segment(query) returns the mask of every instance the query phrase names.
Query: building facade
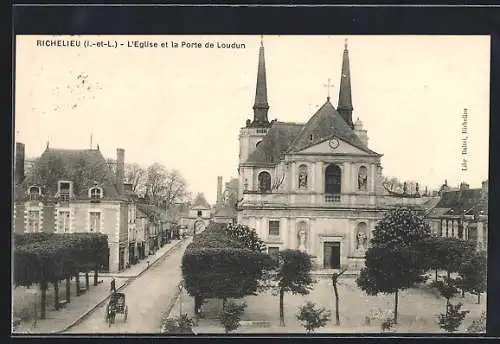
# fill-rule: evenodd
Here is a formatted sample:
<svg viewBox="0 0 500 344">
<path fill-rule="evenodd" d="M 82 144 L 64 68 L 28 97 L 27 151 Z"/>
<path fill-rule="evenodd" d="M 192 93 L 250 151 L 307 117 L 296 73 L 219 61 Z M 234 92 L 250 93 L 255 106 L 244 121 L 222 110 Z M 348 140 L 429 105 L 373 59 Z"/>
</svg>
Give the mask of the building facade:
<svg viewBox="0 0 500 344">
<path fill-rule="evenodd" d="M 481 188 L 471 189 L 466 183 L 462 183 L 459 189 L 451 190 L 448 187 L 446 182 L 441 189 L 439 201 L 433 208 L 428 211 L 427 218 L 435 235 L 445 237 L 452 237 L 475 242 L 476 246 L 479 250 L 487 250 L 488 240 L 488 181 L 483 181 Z"/>
<path fill-rule="evenodd" d="M 212 209 L 210 205 L 207 201 L 202 193 L 198 193 L 187 213 L 181 220 L 181 226 L 188 230 L 186 231 L 191 234 L 198 233 L 204 230 L 212 218 Z"/>
<path fill-rule="evenodd" d="M 359 119 L 353 123 L 352 111 L 349 53 L 346 42 L 343 53 L 338 106 L 334 107 L 329 98 L 306 123 L 292 123 L 275 120 L 269 122 L 264 45 L 260 45 L 253 121 L 248 119 L 245 127 L 241 128 L 239 138 L 239 162 L 238 223 L 255 228 L 258 234 L 264 241 L 270 253 L 287 248 L 303 250 L 313 256 L 317 269 L 337 269 L 344 265 L 356 271 L 363 265 L 365 253 L 373 230 L 377 222 L 387 210 L 400 205 L 412 206 L 422 210 L 427 200 L 423 197 L 394 197 L 384 189 L 381 161 L 382 155 L 369 149 L 367 132 Z"/>
<path fill-rule="evenodd" d="M 26 176 L 24 166 L 24 144 L 16 142 L 15 161 L 15 186 L 13 224 L 15 233 L 38 232 L 70 233 L 81 232 L 95 232 L 107 234 L 109 249 L 109 271 L 114 272 L 124 269 L 129 263 L 129 231 L 134 225 L 129 217 L 134 205 L 124 192 L 123 180 L 124 170 L 124 149 L 117 149 L 117 160 L 116 173 L 113 173 L 99 149 L 74 150 L 49 148 L 48 143 L 44 152 L 31 168 L 31 172 Z"/>
</svg>

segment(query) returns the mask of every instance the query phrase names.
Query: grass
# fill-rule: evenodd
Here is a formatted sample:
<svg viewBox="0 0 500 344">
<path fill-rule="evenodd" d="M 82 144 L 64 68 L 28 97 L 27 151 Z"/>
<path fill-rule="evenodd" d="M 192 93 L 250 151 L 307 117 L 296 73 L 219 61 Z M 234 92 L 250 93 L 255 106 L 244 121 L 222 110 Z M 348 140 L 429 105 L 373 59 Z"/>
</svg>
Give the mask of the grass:
<svg viewBox="0 0 500 344">
<path fill-rule="evenodd" d="M 248 306 L 242 317 L 241 321 L 266 321 L 270 326 L 243 326 L 235 332 L 244 333 L 305 333 L 304 329 L 296 318 L 298 307 L 302 305 L 307 301 L 311 301 L 332 311 L 332 318 L 325 328 L 319 329 L 319 333 L 381 333 L 382 316 L 377 319 L 372 319 L 369 325 L 366 324 L 366 317 L 382 311 L 389 315 L 394 309 L 394 295 L 388 295 L 368 296 L 356 286 L 355 277 L 343 277 L 340 282 L 339 288 L 340 302 L 340 326 L 335 325 L 335 308 L 333 289 L 329 278 L 318 278 L 315 286 L 309 295 L 305 296 L 286 294 L 284 298 L 285 328 L 279 326 L 279 297 L 266 293 L 255 296 L 249 296 L 245 298 Z M 405 333 L 443 333 L 438 324 L 438 315 L 445 311 L 446 300 L 426 285 L 399 292 L 398 323 L 394 328 L 394 332 Z M 208 300 L 204 307 L 205 318 L 199 320 L 198 326 L 195 330 L 199 333 L 219 333 L 223 332 L 222 326 L 218 323 L 217 314 L 221 307 L 221 300 Z M 481 304 L 477 305 L 477 297 L 467 293 L 463 299 L 460 295 L 452 299 L 452 303 L 462 302 L 463 309 L 470 310 L 459 331 L 463 332 L 486 308 L 486 295 L 482 295 Z M 192 312 L 193 306 L 192 298 L 183 296 L 183 312 Z"/>
</svg>

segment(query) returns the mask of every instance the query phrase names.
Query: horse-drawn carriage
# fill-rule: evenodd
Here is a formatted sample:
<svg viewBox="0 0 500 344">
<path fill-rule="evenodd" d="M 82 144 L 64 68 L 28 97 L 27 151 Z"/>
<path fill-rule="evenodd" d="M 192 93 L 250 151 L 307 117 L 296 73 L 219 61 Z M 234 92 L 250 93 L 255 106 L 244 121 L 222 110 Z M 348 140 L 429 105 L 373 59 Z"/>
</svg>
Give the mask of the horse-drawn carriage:
<svg viewBox="0 0 500 344">
<path fill-rule="evenodd" d="M 128 311 L 128 307 L 125 302 L 125 293 L 118 293 L 114 292 L 111 296 L 108 304 L 106 308 L 106 313 L 105 318 L 109 325 L 110 326 L 115 322 L 116 314 L 124 314 L 124 321 L 128 320 L 127 319 Z"/>
</svg>

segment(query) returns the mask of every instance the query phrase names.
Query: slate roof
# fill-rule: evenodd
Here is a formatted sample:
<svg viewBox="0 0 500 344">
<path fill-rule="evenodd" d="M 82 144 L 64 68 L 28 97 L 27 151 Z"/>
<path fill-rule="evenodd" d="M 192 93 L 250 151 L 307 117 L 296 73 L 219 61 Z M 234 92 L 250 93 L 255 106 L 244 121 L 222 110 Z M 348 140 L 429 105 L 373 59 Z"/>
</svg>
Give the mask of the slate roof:
<svg viewBox="0 0 500 344">
<path fill-rule="evenodd" d="M 306 124 L 303 129 L 293 142 L 290 147 L 289 151 L 293 152 L 297 152 L 326 140 L 334 136 L 358 148 L 371 155 L 379 155 L 379 154 L 371 150 L 363 143 L 333 106 L 328 99 Z M 313 140 L 311 141 L 310 136 L 313 135 Z"/>
<path fill-rule="evenodd" d="M 105 158 L 99 150 L 95 149 L 75 150 L 77 149 L 59 149 L 47 148 L 42 154 L 36 163 L 32 174 L 26 178 L 23 184 L 23 194 L 26 187 L 33 185 L 41 185 L 45 196 L 54 196 L 57 192 L 57 185 L 59 180 L 67 180 L 73 182 L 73 190 L 77 199 L 88 199 L 88 189 L 95 185 L 99 186 L 103 188 L 103 199 L 118 199 L 129 198 L 125 195 L 119 195 L 116 185 L 115 175 L 107 163 Z"/>
<path fill-rule="evenodd" d="M 322 142 L 334 136 L 371 155 L 381 155 L 371 150 L 363 143 L 328 100 L 310 119 L 306 124 L 291 123 L 283 122 L 273 122 L 267 134 L 259 145 L 250 155 L 244 164 L 257 165 L 273 165 L 277 164 L 285 153 L 291 153 L 300 151 L 304 149 Z M 313 135 L 313 141 L 310 140 L 310 135 Z"/>
<path fill-rule="evenodd" d="M 279 162 L 281 156 L 285 153 L 292 142 L 304 127 L 304 124 L 280 122 L 275 121 L 270 128 L 260 144 L 249 156 L 245 163 L 248 164 L 275 164 Z"/>
<path fill-rule="evenodd" d="M 211 207 L 205 198 L 205 197 L 202 193 L 198 193 L 193 203 L 191 208 L 194 209 L 210 209 Z"/>
<path fill-rule="evenodd" d="M 482 197 L 482 189 L 464 189 L 462 190 L 456 190 L 444 192 L 442 193 L 440 201 L 436 206 L 428 215 L 432 217 L 439 217 L 445 215 L 453 215 L 458 216 L 462 214 L 471 214 L 477 213 L 482 211 L 486 216 L 488 212 L 488 201 L 487 194 L 485 198 Z"/>
<path fill-rule="evenodd" d="M 156 219 L 158 219 L 163 222 L 167 221 L 166 215 L 165 217 L 163 210 L 154 205 L 142 203 L 137 203 L 136 206 L 138 211 L 142 212 L 145 215 L 150 218 L 152 218 L 156 217 Z"/>
</svg>

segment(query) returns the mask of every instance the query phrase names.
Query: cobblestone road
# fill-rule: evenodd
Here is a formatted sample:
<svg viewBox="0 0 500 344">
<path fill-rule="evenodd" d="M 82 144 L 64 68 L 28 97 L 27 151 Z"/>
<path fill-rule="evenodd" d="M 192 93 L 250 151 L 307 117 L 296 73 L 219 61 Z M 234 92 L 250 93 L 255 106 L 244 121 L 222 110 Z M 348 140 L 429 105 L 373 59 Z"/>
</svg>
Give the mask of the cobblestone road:
<svg viewBox="0 0 500 344">
<path fill-rule="evenodd" d="M 182 256 L 184 251 L 190 240 L 188 240 L 173 252 L 153 266 L 146 272 L 120 291 L 126 294 L 126 303 L 128 307 L 128 317 L 126 323 L 121 314 L 117 315 L 115 323 L 109 327 L 105 320 L 105 314 L 106 304 L 98 308 L 81 323 L 65 332 L 74 334 L 79 333 L 83 334 L 96 333 L 158 333 L 160 329 L 160 320 L 167 307 L 177 290 L 177 285 L 180 281 L 182 276 L 181 267 Z"/>
</svg>

